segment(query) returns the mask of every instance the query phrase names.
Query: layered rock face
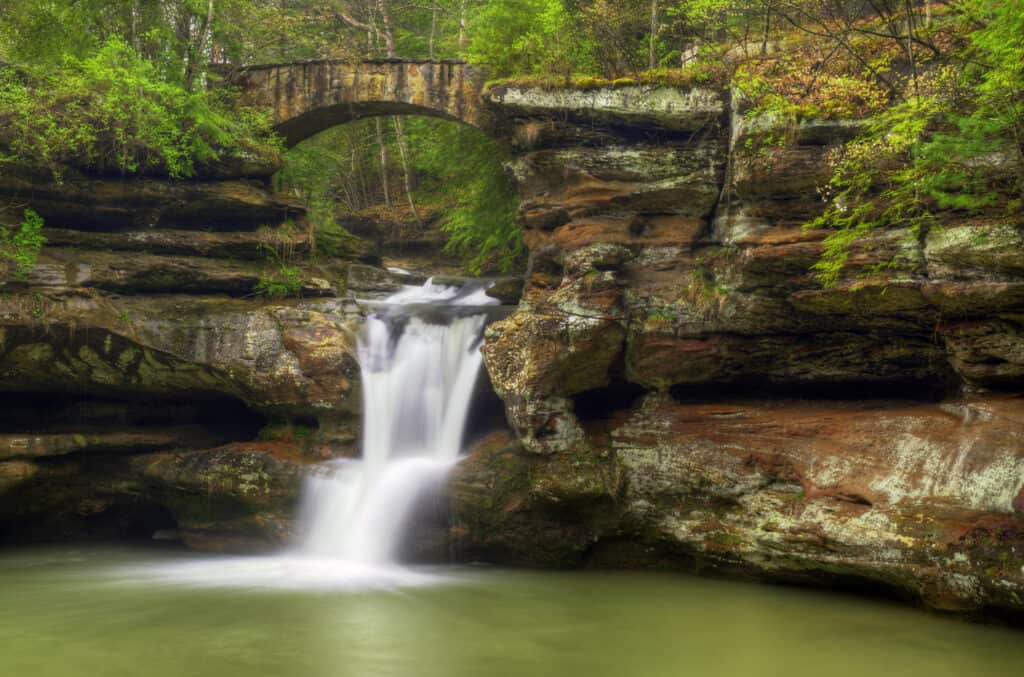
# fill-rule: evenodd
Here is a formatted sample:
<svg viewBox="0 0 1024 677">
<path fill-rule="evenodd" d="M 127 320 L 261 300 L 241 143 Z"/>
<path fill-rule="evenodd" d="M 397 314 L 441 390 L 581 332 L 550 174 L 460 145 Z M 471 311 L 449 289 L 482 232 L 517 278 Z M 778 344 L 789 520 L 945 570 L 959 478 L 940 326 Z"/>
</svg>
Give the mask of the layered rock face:
<svg viewBox="0 0 1024 677">
<path fill-rule="evenodd" d="M 944 609 L 1024 609 L 1024 374 L 1024 229 L 1019 222 L 970 221 L 951 213 L 944 226 L 922 235 L 891 230 L 875 231 L 854 245 L 837 285 L 825 289 L 812 273 L 827 234 L 800 227 L 824 208 L 816 189 L 828 179 L 827 153 L 857 132 L 856 124 L 823 121 L 781 130 L 757 120 L 717 93 L 629 88 L 572 93 L 497 88 L 488 95 L 499 119 L 511 131 L 518 155 L 513 172 L 522 197 L 521 217 L 531 255 L 527 289 L 517 314 L 489 328 L 484 348 L 488 369 L 519 439 L 491 439 L 462 466 L 453 485 L 456 549 L 466 558 L 551 566 L 655 566 L 819 584 L 884 588 Z M 782 131 L 789 139 L 785 145 L 764 142 Z"/>
<path fill-rule="evenodd" d="M 15 174 L 0 179 L 4 205 L 32 207 L 45 218 L 47 244 L 33 273 L 25 283 L 9 278 L 0 292 L 0 542 L 64 538 L 151 537 L 155 532 L 203 549 L 253 550 L 283 544 L 290 535 L 305 466 L 326 456 L 351 453 L 358 434 L 359 393 L 355 341 L 362 315 L 345 296 L 346 259 L 315 266 L 308 255 L 313 244 L 297 206 L 268 191 L 264 181 L 239 179 L 186 182 L 69 177 L 62 185 Z M 275 280 L 285 265 L 299 270 L 299 299 L 274 300 L 258 293 L 261 280 Z M 353 250 L 350 261 L 366 253 Z"/>
<path fill-rule="evenodd" d="M 811 273 L 827 234 L 801 228 L 823 208 L 817 189 L 828 178 L 827 154 L 858 131 L 855 123 L 806 123 L 783 130 L 758 121 L 719 92 L 631 87 L 572 92 L 501 87 L 490 90 L 480 116 L 517 151 L 510 173 L 517 185 L 531 266 L 518 312 L 488 329 L 484 346 L 487 368 L 513 429 L 485 438 L 452 477 L 449 539 L 458 558 L 540 566 L 656 567 L 832 586 L 882 588 L 945 610 L 1024 610 L 1024 230 L 1019 221 L 968 220 L 951 213 L 944 226 L 923 234 L 880 229 L 854 244 L 837 284 L 825 289 Z M 61 187 L 24 177 L 3 177 L 0 188 L 6 210 L 32 206 L 46 219 L 49 244 L 29 282 L 6 281 L 0 293 L 0 540 L 179 535 L 192 547 L 238 551 L 273 547 L 291 535 L 304 466 L 333 455 L 357 454 L 359 389 L 354 347 L 361 317 L 348 292 L 383 293 L 397 284 L 356 246 L 340 262 L 315 264 L 300 210 L 256 181 L 240 178 L 188 183 L 71 179 Z M 286 264 L 301 271 L 301 299 L 276 301 L 254 292 Z M 327 106 L 339 116 L 352 110 L 340 99 Z M 767 143 L 783 131 L 788 144 Z"/>
</svg>

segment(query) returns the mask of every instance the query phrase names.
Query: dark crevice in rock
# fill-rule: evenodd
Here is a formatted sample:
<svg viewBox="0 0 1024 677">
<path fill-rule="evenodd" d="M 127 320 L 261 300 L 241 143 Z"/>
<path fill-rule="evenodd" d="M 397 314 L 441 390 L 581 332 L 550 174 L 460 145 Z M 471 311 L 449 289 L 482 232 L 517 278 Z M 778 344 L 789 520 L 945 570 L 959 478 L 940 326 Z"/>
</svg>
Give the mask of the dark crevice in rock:
<svg viewBox="0 0 1024 677">
<path fill-rule="evenodd" d="M 891 380 L 865 380 L 797 382 L 781 382 L 764 379 L 750 378 L 727 383 L 684 384 L 671 386 L 667 391 L 674 400 L 681 403 L 778 399 L 842 401 L 914 401 L 937 402 L 955 395 L 956 383 L 940 380 L 907 381 Z"/>
<path fill-rule="evenodd" d="M 546 247 L 535 251 L 531 254 L 527 278 L 536 283 L 540 280 L 536 278 L 549 279 L 557 287 L 565 273 L 564 252 L 555 247 Z"/>
<path fill-rule="evenodd" d="M 289 423 L 293 426 L 300 427 L 312 431 L 319 430 L 320 426 L 319 420 L 313 417 L 301 416 L 295 416 L 290 418 Z"/>
<path fill-rule="evenodd" d="M 43 542 L 128 541 L 176 540 L 178 522 L 169 506 L 157 497 L 145 494 L 145 487 L 130 471 L 122 455 L 101 455 L 84 458 L 65 457 L 55 462 L 42 465 L 36 479 L 0 496 L 0 546 Z"/>
<path fill-rule="evenodd" d="M 100 398 L 74 394 L 42 392 L 0 393 L 0 458 L 30 458 L 45 462 L 98 452 L 140 453 L 175 448 L 209 448 L 232 442 L 253 440 L 267 420 L 239 400 L 223 396 L 197 396 L 191 393 L 188 398 Z"/>
<path fill-rule="evenodd" d="M 50 513 L 0 525 L 0 546 L 53 542 L 80 542 L 84 541 L 127 542 L 177 541 L 178 524 L 170 510 L 162 504 L 143 498 L 120 497 L 108 501 L 97 497 L 91 504 L 83 500 L 74 511 Z"/>
<path fill-rule="evenodd" d="M 486 369 L 481 369 L 481 374 L 477 382 L 476 393 L 473 399 L 467 419 L 467 428 L 465 432 L 465 439 L 469 442 L 482 438 L 498 430 L 510 430 L 506 417 L 505 404 L 495 391 L 489 374 Z"/>
<path fill-rule="evenodd" d="M 641 397 L 647 393 L 647 389 L 639 385 L 619 380 L 615 380 L 607 386 L 587 391 L 576 395 L 572 397 L 574 412 L 578 420 L 583 424 L 609 420 L 615 413 L 627 411 L 633 407 Z"/>
</svg>

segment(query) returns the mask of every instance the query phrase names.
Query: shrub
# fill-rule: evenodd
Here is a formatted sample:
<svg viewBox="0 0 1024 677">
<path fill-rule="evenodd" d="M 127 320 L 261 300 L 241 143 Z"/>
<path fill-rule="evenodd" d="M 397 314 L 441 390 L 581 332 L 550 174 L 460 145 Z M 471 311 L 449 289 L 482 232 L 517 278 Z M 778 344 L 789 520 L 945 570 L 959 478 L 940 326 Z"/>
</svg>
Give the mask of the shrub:
<svg viewBox="0 0 1024 677">
<path fill-rule="evenodd" d="M 16 279 L 24 281 L 35 267 L 41 250 L 47 239 L 41 233 L 44 224 L 43 219 L 34 211 L 27 208 L 24 212 L 24 219 L 18 227 L 9 229 L 0 225 L 0 269 L 1 277 L 6 277 L 12 270 Z"/>
<path fill-rule="evenodd" d="M 234 154 L 264 155 L 278 152 L 279 144 L 265 115 L 231 108 L 228 90 L 190 92 L 179 84 L 164 79 L 152 63 L 142 58 L 122 40 L 110 39 L 93 56 L 82 59 L 67 57 L 61 67 L 24 72 L 0 71 L 0 130 L 0 160 L 46 167 L 59 181 L 66 166 L 126 174 L 159 173 L 176 178 L 193 177 L 198 167 Z"/>
</svg>

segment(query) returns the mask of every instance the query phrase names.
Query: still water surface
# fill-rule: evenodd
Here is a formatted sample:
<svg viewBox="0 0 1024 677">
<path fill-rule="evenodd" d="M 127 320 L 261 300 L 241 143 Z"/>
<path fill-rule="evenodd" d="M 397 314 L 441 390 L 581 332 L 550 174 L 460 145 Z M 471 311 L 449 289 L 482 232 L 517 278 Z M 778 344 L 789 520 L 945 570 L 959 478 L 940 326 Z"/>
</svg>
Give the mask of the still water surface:
<svg viewBox="0 0 1024 677">
<path fill-rule="evenodd" d="M 552 574 L 470 569 L 429 570 L 362 589 L 316 584 L 316 571 L 295 572 L 279 561 L 203 558 L 179 552 L 56 548 L 0 554 L 0 674 L 22 677 L 133 676 L 250 677 L 293 675 L 305 677 L 674 676 L 885 677 L 998 677 L 1024 674 L 1024 632 L 965 623 L 882 602 L 801 590 L 664 575 L 593 573 Z"/>
</svg>

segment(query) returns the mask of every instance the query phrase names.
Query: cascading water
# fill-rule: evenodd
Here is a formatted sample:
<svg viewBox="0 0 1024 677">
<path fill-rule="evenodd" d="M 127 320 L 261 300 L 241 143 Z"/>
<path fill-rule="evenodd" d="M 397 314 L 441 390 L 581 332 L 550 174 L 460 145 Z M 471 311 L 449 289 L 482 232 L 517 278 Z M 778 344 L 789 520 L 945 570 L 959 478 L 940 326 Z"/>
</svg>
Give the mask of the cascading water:
<svg viewBox="0 0 1024 677">
<path fill-rule="evenodd" d="M 290 552 L 274 557 L 204 560 L 162 568 L 149 566 L 144 572 L 122 571 L 124 577 L 141 576 L 203 586 L 365 589 L 438 582 L 438 575 L 396 565 L 397 552 L 412 512 L 424 494 L 437 487 L 458 459 L 482 358 L 479 347 L 488 311 L 483 307 L 496 305 L 481 286 L 447 287 L 428 282 L 422 287 L 409 287 L 382 302 L 368 321 L 358 346 L 362 377 L 364 420 L 363 458 L 336 461 L 308 481 L 301 518 L 306 536 L 303 542 Z"/>
<path fill-rule="evenodd" d="M 382 308 L 369 318 L 359 348 L 363 393 L 363 458 L 335 462 L 329 472 L 310 479 L 304 515 L 309 528 L 303 552 L 313 557 L 376 564 L 393 562 L 412 509 L 420 497 L 441 481 L 460 455 L 466 422 L 482 361 L 479 344 L 486 319 L 479 307 L 497 303 L 479 287 L 445 287 L 428 282 L 424 287 L 407 289 L 385 300 Z"/>
</svg>

